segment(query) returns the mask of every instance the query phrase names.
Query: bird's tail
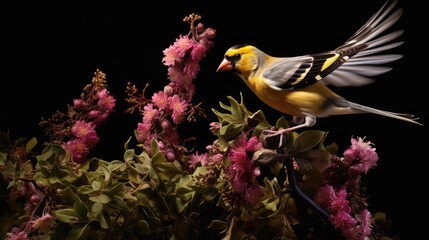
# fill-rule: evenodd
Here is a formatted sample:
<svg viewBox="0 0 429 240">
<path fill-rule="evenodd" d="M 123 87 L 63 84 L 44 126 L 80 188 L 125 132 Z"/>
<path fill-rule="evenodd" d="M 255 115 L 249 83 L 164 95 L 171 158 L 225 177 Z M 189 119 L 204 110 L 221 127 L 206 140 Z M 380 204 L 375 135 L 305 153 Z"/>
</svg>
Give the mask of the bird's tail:
<svg viewBox="0 0 429 240">
<path fill-rule="evenodd" d="M 411 114 L 401 113 L 391 112 L 377 109 L 359 104 L 352 102 L 348 101 L 347 103 L 348 107 L 349 107 L 356 111 L 356 113 L 371 113 L 388 117 L 396 119 L 413 123 L 418 125 L 423 126 L 423 124 L 416 121 L 420 119 Z"/>
</svg>

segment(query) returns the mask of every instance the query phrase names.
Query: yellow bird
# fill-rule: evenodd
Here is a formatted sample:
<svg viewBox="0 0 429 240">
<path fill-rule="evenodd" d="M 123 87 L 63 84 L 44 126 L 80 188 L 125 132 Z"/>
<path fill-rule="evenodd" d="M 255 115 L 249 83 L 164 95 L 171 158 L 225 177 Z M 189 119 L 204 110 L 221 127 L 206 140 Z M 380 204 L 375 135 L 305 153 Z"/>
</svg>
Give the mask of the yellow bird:
<svg viewBox="0 0 429 240">
<path fill-rule="evenodd" d="M 403 12 L 401 8 L 394 10 L 397 1 L 391 2 L 387 1 L 363 26 L 342 45 L 331 51 L 292 57 L 274 57 L 267 54 L 252 45 L 237 45 L 230 48 L 226 51 L 223 60 L 216 71 L 233 70 L 262 101 L 273 108 L 283 113 L 293 116 L 293 122 L 297 125 L 278 131 L 268 131 L 275 135 L 305 127 L 310 127 L 315 124 L 317 118 L 333 115 L 364 113 L 371 113 L 385 116 L 421 125 L 413 115 L 386 111 L 373 108 L 349 101 L 333 92 L 327 85 L 340 86 L 361 86 L 372 82 L 371 77 L 387 72 L 392 68 L 380 65 L 394 61 L 403 56 L 399 54 L 380 54 L 381 52 L 392 49 L 403 43 L 399 41 L 391 42 L 401 35 L 403 31 L 399 30 L 386 34 L 381 34 L 399 20 Z"/>
</svg>

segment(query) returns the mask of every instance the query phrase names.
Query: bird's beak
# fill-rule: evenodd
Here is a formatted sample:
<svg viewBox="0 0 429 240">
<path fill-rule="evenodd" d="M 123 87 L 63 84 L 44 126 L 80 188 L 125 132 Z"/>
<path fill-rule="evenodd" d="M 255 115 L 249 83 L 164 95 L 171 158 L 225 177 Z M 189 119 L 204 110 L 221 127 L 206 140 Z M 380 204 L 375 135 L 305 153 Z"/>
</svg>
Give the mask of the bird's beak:
<svg viewBox="0 0 429 240">
<path fill-rule="evenodd" d="M 233 66 L 231 62 L 225 59 L 223 59 L 223 60 L 220 64 L 216 71 L 216 72 L 223 71 L 232 70 L 233 68 Z"/>
</svg>

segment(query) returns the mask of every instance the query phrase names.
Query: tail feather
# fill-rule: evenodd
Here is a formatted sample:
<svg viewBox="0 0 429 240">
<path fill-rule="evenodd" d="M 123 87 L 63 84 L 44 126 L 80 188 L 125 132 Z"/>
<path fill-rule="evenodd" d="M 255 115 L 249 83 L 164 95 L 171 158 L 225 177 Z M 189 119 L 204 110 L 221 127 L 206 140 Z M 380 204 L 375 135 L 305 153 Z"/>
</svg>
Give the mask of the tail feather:
<svg viewBox="0 0 429 240">
<path fill-rule="evenodd" d="M 348 102 L 348 106 L 353 109 L 359 111 L 363 113 L 371 113 L 388 117 L 396 119 L 413 123 L 422 126 L 424 125 L 416 120 L 419 120 L 419 118 L 414 116 L 415 115 L 404 113 L 399 113 L 386 111 L 377 109 L 359 104 L 351 102 Z"/>
</svg>

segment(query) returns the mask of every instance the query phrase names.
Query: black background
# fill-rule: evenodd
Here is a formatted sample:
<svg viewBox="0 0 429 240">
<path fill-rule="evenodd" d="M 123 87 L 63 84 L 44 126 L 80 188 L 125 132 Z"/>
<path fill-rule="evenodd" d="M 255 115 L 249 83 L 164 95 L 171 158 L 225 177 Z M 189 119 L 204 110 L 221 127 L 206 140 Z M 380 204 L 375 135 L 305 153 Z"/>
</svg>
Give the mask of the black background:
<svg viewBox="0 0 429 240">
<path fill-rule="evenodd" d="M 37 124 L 42 117 L 50 117 L 56 110 L 65 111 L 66 105 L 79 96 L 83 88 L 91 79 L 95 70 L 99 69 L 107 74 L 108 88 L 117 100 L 116 112 L 98 130 L 101 140 L 91 154 L 108 160 L 122 159 L 123 145 L 136 127 L 141 116 L 122 113 L 127 106 L 124 100 L 126 83 L 131 82 L 141 88 L 150 82 L 149 95 L 167 85 L 166 68 L 162 63 L 162 51 L 175 41 L 179 34 L 188 34 L 188 25 L 181 20 L 192 12 L 202 15 L 202 23 L 217 30 L 215 46 L 201 63 L 202 69 L 195 82 L 197 89 L 194 99 L 196 103 L 202 101 L 208 118 L 198 120 L 198 124 L 184 124 L 179 130 L 184 137 L 195 136 L 198 140 L 195 144 L 196 149 L 203 149 L 215 139 L 209 131 L 209 123 L 217 120 L 210 108 L 219 109 L 218 101 L 227 102 L 226 95 L 239 99 L 241 91 L 246 105 L 251 112 L 262 108 L 269 121 L 273 123 L 282 115 L 260 102 L 238 77 L 229 72 L 215 73 L 226 49 L 235 44 L 244 43 L 252 44 L 275 56 L 294 56 L 334 49 L 350 37 L 385 2 L 381 1 L 313 1 L 288 2 L 266 1 L 252 4 L 246 1 L 221 3 L 217 1 L 202 3 L 198 1 L 175 1 L 174 5 L 166 2 L 161 6 L 147 6 L 143 4 L 105 3 L 96 6 L 67 4 L 60 5 L 52 4 L 9 5 L 0 8 L 1 32 L 0 130 L 10 130 L 12 138 L 37 136 L 40 144 L 44 140 L 42 131 Z M 371 211 L 385 211 L 392 219 L 395 233 L 406 239 L 411 236 L 421 234 L 423 223 L 415 217 L 421 215 L 426 216 L 427 206 L 422 195 L 426 191 L 425 161 L 423 144 L 426 140 L 425 128 L 413 124 L 375 115 L 355 115 L 351 116 L 336 116 L 320 119 L 313 128 L 329 132 L 327 143 L 334 141 L 340 146 L 340 152 L 349 146 L 351 136 L 365 136 L 374 143 L 380 158 L 377 167 L 370 171 L 364 182 Z M 425 121 L 423 102 L 426 98 L 423 92 L 426 69 L 423 65 L 426 50 L 424 46 L 425 14 L 419 14 L 419 6 L 411 2 L 399 1 L 404 10 L 403 18 L 391 29 L 405 29 L 401 39 L 406 43 L 395 50 L 405 56 L 392 64 L 392 71 L 378 77 L 374 84 L 358 88 L 338 88 L 334 90 L 347 99 L 366 105 L 390 111 L 413 113 Z"/>
</svg>

